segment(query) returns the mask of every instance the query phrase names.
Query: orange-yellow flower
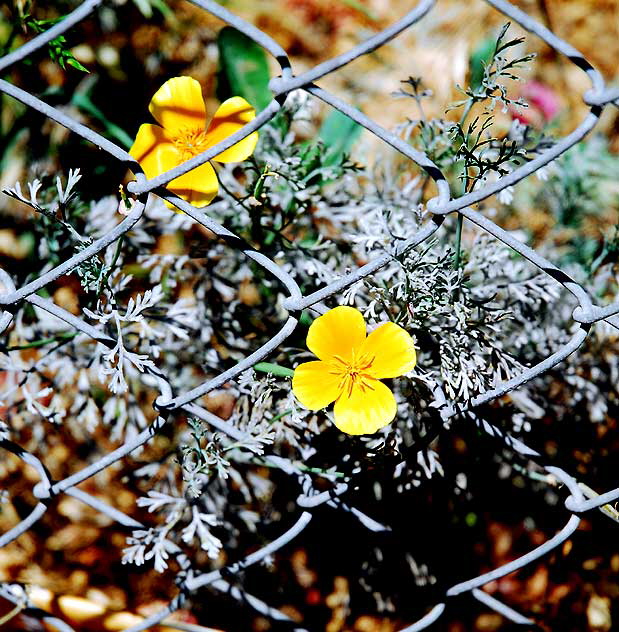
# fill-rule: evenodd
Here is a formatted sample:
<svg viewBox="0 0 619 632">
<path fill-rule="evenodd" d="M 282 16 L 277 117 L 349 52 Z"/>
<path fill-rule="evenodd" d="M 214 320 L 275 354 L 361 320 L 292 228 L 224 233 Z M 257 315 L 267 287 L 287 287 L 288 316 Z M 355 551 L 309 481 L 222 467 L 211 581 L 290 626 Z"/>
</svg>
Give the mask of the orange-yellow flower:
<svg viewBox="0 0 619 632">
<path fill-rule="evenodd" d="M 379 380 L 401 376 L 411 370 L 416 365 L 416 354 L 412 338 L 402 327 L 390 322 L 381 325 L 366 337 L 366 325 L 362 314 L 356 308 L 341 306 L 329 311 L 315 320 L 309 328 L 306 345 L 320 360 L 300 364 L 295 370 L 292 382 L 293 392 L 302 405 L 311 410 L 319 410 L 334 402 L 334 415 L 335 425 L 344 432 L 356 435 L 372 433 L 389 424 L 396 416 L 397 406 L 393 392 Z"/>
<path fill-rule="evenodd" d="M 255 110 L 245 99 L 236 96 L 222 102 L 207 128 L 206 110 L 199 82 L 190 77 L 174 77 L 165 82 L 153 97 L 149 105 L 150 112 L 160 125 L 142 124 L 129 153 L 139 162 L 147 178 L 151 179 L 201 153 L 233 134 L 255 118 Z M 208 205 L 217 194 L 218 182 L 214 167 L 208 162 L 172 180 L 167 186 L 169 190 L 198 208 Z M 253 153 L 259 134 L 254 132 L 241 141 L 214 157 L 213 160 L 225 163 L 243 161 Z"/>
</svg>

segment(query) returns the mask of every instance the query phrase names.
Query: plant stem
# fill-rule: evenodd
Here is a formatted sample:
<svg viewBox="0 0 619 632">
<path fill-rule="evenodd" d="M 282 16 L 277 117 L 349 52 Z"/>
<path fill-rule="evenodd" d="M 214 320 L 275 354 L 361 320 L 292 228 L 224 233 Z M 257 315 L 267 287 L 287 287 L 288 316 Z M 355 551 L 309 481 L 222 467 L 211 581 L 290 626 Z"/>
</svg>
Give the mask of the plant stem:
<svg viewBox="0 0 619 632">
<path fill-rule="evenodd" d="M 115 250 L 112 261 L 108 270 L 101 282 L 100 289 L 107 285 L 109 278 L 115 267 L 117 263 L 122 249 L 123 241 L 123 235 L 121 235 L 117 242 Z"/>
<path fill-rule="evenodd" d="M 459 122 L 460 127 L 464 126 L 465 121 L 473 106 L 475 102 L 473 98 L 469 99 L 464 109 Z"/>
<path fill-rule="evenodd" d="M 68 341 L 76 337 L 79 332 L 65 332 L 53 337 L 46 338 L 21 345 L 17 345 L 9 347 L 4 347 L 4 352 L 23 350 L 41 347 L 51 343 Z"/>
<path fill-rule="evenodd" d="M 269 418 L 269 423 L 273 423 L 278 420 L 289 414 L 293 412 L 293 409 L 288 409 L 276 415 L 270 419 Z"/>
<path fill-rule="evenodd" d="M 457 219 L 456 234 L 454 268 L 457 269 L 460 267 L 461 259 L 461 243 L 463 223 L 463 216 L 458 212 Z M 469 99 L 465 106 L 459 122 L 460 129 L 463 126 L 476 100 L 470 98 Z M 466 160 L 465 162 L 465 178 L 463 188 L 463 194 L 466 194 Z"/>
<path fill-rule="evenodd" d="M 456 234 L 455 249 L 454 268 L 457 269 L 460 267 L 461 261 L 461 246 L 463 223 L 463 215 L 458 212 L 457 219 Z"/>
<path fill-rule="evenodd" d="M 321 468 L 311 467 L 295 460 L 292 462 L 297 469 L 301 471 L 320 475 L 325 477 L 342 478 L 346 478 L 348 474 L 336 471 L 328 472 Z M 280 469 L 279 466 L 268 461 L 266 458 L 254 459 L 262 466 L 274 469 Z"/>
</svg>

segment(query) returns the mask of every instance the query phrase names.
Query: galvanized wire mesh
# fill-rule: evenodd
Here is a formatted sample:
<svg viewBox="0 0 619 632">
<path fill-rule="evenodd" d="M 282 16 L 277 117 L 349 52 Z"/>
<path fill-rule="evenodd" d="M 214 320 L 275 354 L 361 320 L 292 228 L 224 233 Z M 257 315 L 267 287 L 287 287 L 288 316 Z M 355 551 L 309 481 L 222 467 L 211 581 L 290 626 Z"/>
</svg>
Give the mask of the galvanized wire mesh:
<svg viewBox="0 0 619 632">
<path fill-rule="evenodd" d="M 453 198 L 446 178 L 426 154 L 416 150 L 337 97 L 312 83 L 384 44 L 425 17 L 438 4 L 433 0 L 424 0 L 393 25 L 346 52 L 295 77 L 285 50 L 266 34 L 211 0 L 191 0 L 194 4 L 244 33 L 277 60 L 282 74 L 269 82 L 274 100 L 238 132 L 185 163 L 148 181 L 129 153 L 75 119 L 7 81 L 0 80 L 0 90 L 104 150 L 136 173 L 136 179 L 127 188 L 138 200 L 127 217 L 105 235 L 73 257 L 19 289 L 8 274 L 0 268 L 0 304 L 4 309 L 0 318 L 0 333 L 9 327 L 18 309 L 29 303 L 49 313 L 103 345 L 113 346 L 116 341 L 36 292 L 118 240 L 140 220 L 150 191 L 169 201 L 275 277 L 289 293 L 283 305 L 289 314 L 277 335 L 230 369 L 187 392 L 175 394 L 165 374 L 149 366 L 145 372 L 155 378 L 160 392 L 155 404 L 159 415 L 148 428 L 96 462 L 62 480 L 52 481 L 44 464 L 37 457 L 8 440 L 0 440 L 0 445 L 36 469 L 40 480 L 33 491 L 39 501 L 28 517 L 0 537 L 1 548 L 31 528 L 46 513 L 50 499 L 68 493 L 128 528 L 141 528 L 141 523 L 75 487 L 151 440 L 175 411 L 184 411 L 236 439 L 242 437 L 239 430 L 195 403 L 202 396 L 234 378 L 274 352 L 295 330 L 298 312 L 338 293 L 386 265 L 394 255 L 383 255 L 309 295 L 303 295 L 294 278 L 277 265 L 207 215 L 165 190 L 166 183 L 206 162 L 273 119 L 292 92 L 303 90 L 342 112 L 425 170 L 436 184 L 439 195 L 427 204 L 433 220 L 399 246 L 398 253 L 403 253 L 427 240 L 438 230 L 447 214 L 459 213 L 501 241 L 566 288 L 578 302 L 572 317 L 580 326 L 570 340 L 550 356 L 497 387 L 472 399 L 465 408 L 452 405 L 440 390 L 434 393 L 443 420 L 466 411 L 482 430 L 533 461 L 542 455 L 475 415 L 475 408 L 515 389 L 560 363 L 583 345 L 592 324 L 603 320 L 619 329 L 619 302 L 604 306 L 595 305 L 583 287 L 555 265 L 470 207 L 531 175 L 569 149 L 594 128 L 605 106 L 619 106 L 619 90 L 607 88 L 600 73 L 574 48 L 519 9 L 502 0 L 485 1 L 535 35 L 586 73 L 592 86 L 582 97 L 591 110 L 575 129 L 543 153 L 496 181 L 468 194 Z M 295 539 L 312 520 L 312 510 L 323 503 L 352 511 L 367 528 L 379 531 L 385 527 L 353 507 L 348 507 L 339 499 L 348 487 L 340 483 L 328 492 L 316 493 L 292 461 L 271 454 L 266 460 L 283 471 L 304 481 L 307 492 L 296 500 L 300 512 L 293 526 L 272 542 L 227 568 L 203 574 L 192 568 L 190 559 L 179 549 L 176 554 L 181 571 L 177 579 L 178 594 L 161 612 L 128 629 L 134 632 L 151 627 L 179 608 L 194 591 L 207 585 L 240 598 L 241 590 L 224 579 L 262 560 Z M 540 464 L 568 488 L 570 494 L 565 501 L 567 523 L 554 537 L 508 564 L 448 588 L 444 598 L 421 619 L 403 629 L 409 632 L 426 629 L 442 615 L 448 598 L 465 592 L 518 625 L 530 626 L 533 622 L 480 589 L 487 583 L 523 567 L 560 546 L 579 527 L 580 515 L 619 498 L 619 487 L 587 500 L 574 477 L 563 470 Z M 87 0 L 63 20 L 0 60 L 0 72 L 28 57 L 93 12 L 103 0 Z M 243 590 L 244 602 L 274 620 L 290 621 L 287 616 Z M 68 624 L 40 610 L 30 608 L 29 612 L 61 630 L 73 630 Z M 16 603 L 19 599 L 7 585 L 0 588 L 0 595 Z"/>
</svg>

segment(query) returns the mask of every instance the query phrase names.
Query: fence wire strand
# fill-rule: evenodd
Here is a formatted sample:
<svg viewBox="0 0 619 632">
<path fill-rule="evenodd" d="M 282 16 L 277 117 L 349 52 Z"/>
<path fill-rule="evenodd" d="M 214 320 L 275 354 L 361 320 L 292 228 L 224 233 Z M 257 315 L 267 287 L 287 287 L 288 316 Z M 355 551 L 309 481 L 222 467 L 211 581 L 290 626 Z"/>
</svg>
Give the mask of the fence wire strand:
<svg viewBox="0 0 619 632">
<path fill-rule="evenodd" d="M 0 334 L 10 326 L 17 311 L 27 303 L 39 307 L 92 340 L 111 348 L 116 341 L 36 292 L 115 242 L 142 219 L 147 195 L 152 192 L 163 197 L 276 278 L 288 294 L 283 304 L 288 314 L 278 334 L 230 369 L 185 393 L 174 393 L 169 379 L 156 368 L 146 366 L 144 375 L 158 384 L 159 396 L 154 404 L 160 414 L 146 429 L 97 461 L 59 481 L 53 481 L 41 460 L 11 441 L 0 439 L 0 446 L 34 468 L 40 480 L 32 491 L 39 501 L 26 518 L 0 537 L 2 548 L 33 527 L 47 511 L 49 500 L 66 493 L 128 528 L 144 528 L 140 522 L 75 487 L 150 441 L 178 412 L 188 413 L 235 440 L 241 435 L 234 426 L 199 406 L 196 400 L 234 378 L 274 352 L 295 331 L 299 311 L 316 305 L 387 265 L 393 255 L 383 255 L 307 296 L 284 269 L 203 212 L 164 189 L 166 183 L 206 162 L 269 122 L 281 109 L 287 98 L 297 90 L 306 91 L 349 117 L 423 169 L 433 179 L 439 195 L 427 204 L 433 219 L 397 248 L 399 255 L 430 239 L 440 228 L 446 215 L 459 213 L 515 251 L 566 288 L 577 301 L 572 318 L 582 325 L 557 352 L 492 390 L 475 397 L 465 409 L 452 405 L 441 391 L 434 392 L 443 421 L 463 413 L 500 444 L 531 459 L 565 486 L 569 493 L 564 503 L 567 514 L 566 523 L 551 539 L 509 563 L 446 589 L 445 597 L 420 620 L 402 629 L 408 632 L 427 629 L 444 614 L 448 598 L 465 593 L 516 624 L 530 627 L 533 621 L 481 590 L 484 585 L 523 567 L 560 546 L 578 527 L 583 513 L 597 509 L 619 498 L 619 488 L 586 499 L 575 478 L 561 469 L 539 463 L 541 455 L 488 422 L 475 417 L 475 409 L 555 367 L 583 345 L 591 324 L 604 321 L 619 329 L 619 303 L 596 306 L 585 289 L 570 276 L 470 206 L 526 178 L 571 148 L 595 127 L 605 106 L 619 106 L 619 88 L 607 88 L 602 76 L 581 53 L 524 12 L 503 0 L 484 1 L 542 40 L 586 74 L 592 87 L 581 96 L 591 110 L 578 126 L 543 153 L 493 183 L 459 197 L 452 196 L 447 179 L 425 153 L 416 150 L 358 110 L 313 83 L 384 44 L 437 9 L 437 0 L 422 0 L 400 20 L 354 48 L 299 75 L 294 75 L 288 54 L 269 36 L 212 0 L 190 0 L 193 4 L 237 29 L 274 57 L 281 69 L 281 75 L 272 78 L 269 85 L 274 97 L 270 104 L 238 132 L 177 167 L 149 180 L 131 156 L 122 148 L 60 110 L 4 80 L 0 80 L 1 91 L 90 142 L 130 168 L 137 177 L 127 188 L 138 199 L 127 218 L 79 253 L 19 289 L 9 275 L 0 268 Z M 201 574 L 179 548 L 175 554 L 181 570 L 177 580 L 178 594 L 160 611 L 127 631 L 139 632 L 159 623 L 184 604 L 194 591 L 209 585 L 274 620 L 287 622 L 297 630 L 304 630 L 282 613 L 221 576 L 232 577 L 295 540 L 311 522 L 313 510 L 322 505 L 351 512 L 365 527 L 377 532 L 388 528 L 340 499 L 349 487 L 344 482 L 321 494 L 311 487 L 311 479 L 291 461 L 276 455 L 265 455 L 266 460 L 303 484 L 306 491 L 297 498 L 298 513 L 291 526 L 273 541 L 226 568 Z M 0 72 L 25 59 L 93 13 L 103 0 L 86 0 L 56 25 L 0 59 Z M 24 596 L 6 586 L 0 586 L 0 595 L 18 605 L 22 604 L 28 614 L 68 632 L 73 628 L 50 614 L 32 607 Z"/>
</svg>

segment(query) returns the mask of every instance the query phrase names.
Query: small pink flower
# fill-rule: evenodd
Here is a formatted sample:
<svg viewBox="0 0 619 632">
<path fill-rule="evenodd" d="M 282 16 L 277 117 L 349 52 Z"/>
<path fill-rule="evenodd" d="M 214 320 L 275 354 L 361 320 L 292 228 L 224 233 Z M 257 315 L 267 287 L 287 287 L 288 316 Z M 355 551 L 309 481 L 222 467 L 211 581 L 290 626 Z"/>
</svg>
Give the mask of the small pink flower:
<svg viewBox="0 0 619 632">
<path fill-rule="evenodd" d="M 512 117 L 523 123 L 531 125 L 540 126 L 552 120 L 558 113 L 560 109 L 560 102 L 554 90 L 545 84 L 537 81 L 529 81 L 523 87 L 520 95 L 528 104 L 529 108 L 522 108 L 515 106 L 510 109 Z"/>
</svg>

